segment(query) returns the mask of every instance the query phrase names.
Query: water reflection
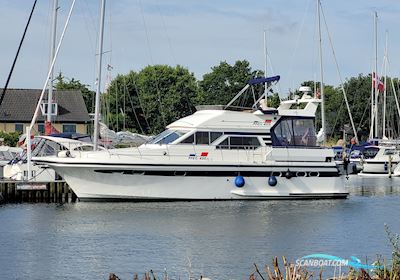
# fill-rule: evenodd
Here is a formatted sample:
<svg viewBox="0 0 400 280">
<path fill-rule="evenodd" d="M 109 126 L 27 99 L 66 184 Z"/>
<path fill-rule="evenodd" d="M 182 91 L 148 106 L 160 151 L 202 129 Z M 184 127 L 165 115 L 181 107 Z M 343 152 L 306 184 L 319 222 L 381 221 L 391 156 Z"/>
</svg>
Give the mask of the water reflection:
<svg viewBox="0 0 400 280">
<path fill-rule="evenodd" d="M 109 272 L 114 272 L 124 279 L 132 279 L 133 273 L 153 269 L 160 276 L 166 267 L 173 279 L 187 279 L 190 259 L 194 276 L 205 275 L 213 279 L 246 279 L 253 268 L 254 261 L 261 266 L 271 261 L 272 257 L 285 255 L 292 261 L 304 255 L 314 253 L 324 253 L 346 257 L 353 255 L 363 259 L 374 259 L 377 253 L 389 257 L 391 251 L 384 228 L 384 223 L 388 223 L 394 232 L 400 232 L 399 180 L 392 180 L 390 184 L 385 180 L 351 178 L 348 186 L 351 196 L 346 200 L 284 201 L 238 201 L 159 203 L 81 203 L 61 205 L 47 204 L 30 204 L 6 205 L 0 209 L 0 269 L 4 279 L 31 279 L 60 278 L 105 279 Z"/>
<path fill-rule="evenodd" d="M 377 177 L 361 177 L 357 175 L 351 175 L 346 182 L 346 186 L 347 186 L 351 195 L 366 196 L 373 196 L 400 195 L 400 177 L 387 178 Z"/>
</svg>

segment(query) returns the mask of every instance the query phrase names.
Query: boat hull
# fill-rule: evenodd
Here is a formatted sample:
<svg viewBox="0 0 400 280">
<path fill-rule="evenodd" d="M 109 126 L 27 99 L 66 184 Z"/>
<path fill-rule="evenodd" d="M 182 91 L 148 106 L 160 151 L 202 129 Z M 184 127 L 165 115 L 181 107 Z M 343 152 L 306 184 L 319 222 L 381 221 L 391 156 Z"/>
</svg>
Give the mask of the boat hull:
<svg viewBox="0 0 400 280">
<path fill-rule="evenodd" d="M 364 162 L 363 166 L 363 170 L 360 174 L 360 176 L 363 176 L 369 174 L 378 174 L 376 175 L 383 174 L 388 175 L 389 173 L 389 163 L 390 162 L 386 161 L 369 160 L 369 161 Z M 393 175 L 395 168 L 398 163 L 397 161 L 393 161 L 391 164 L 391 172 Z"/>
<path fill-rule="evenodd" d="M 256 199 L 260 200 L 269 199 L 308 199 L 331 198 L 346 198 L 348 194 L 344 188 L 344 178 L 339 176 L 331 177 L 310 177 L 306 176 L 287 178 L 282 174 L 276 177 L 277 181 L 276 186 L 270 186 L 268 182 L 269 175 L 256 177 L 244 176 L 245 184 L 240 188 L 235 185 L 235 176 L 187 176 L 183 173 L 168 176 L 154 175 L 146 175 L 140 172 L 128 174 L 121 172 L 99 172 L 94 168 L 86 168 L 74 167 L 62 168 L 55 166 L 56 172 L 60 173 L 81 201 L 91 201 L 95 200 L 118 201 L 132 200 L 141 201 L 163 201 L 186 200 L 215 200 Z"/>
</svg>

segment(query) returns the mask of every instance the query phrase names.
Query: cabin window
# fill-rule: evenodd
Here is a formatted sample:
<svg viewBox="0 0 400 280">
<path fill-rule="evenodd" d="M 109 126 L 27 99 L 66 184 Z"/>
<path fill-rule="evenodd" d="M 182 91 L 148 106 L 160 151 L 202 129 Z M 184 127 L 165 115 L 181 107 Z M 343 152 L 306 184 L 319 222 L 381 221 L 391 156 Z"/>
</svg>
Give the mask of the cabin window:
<svg viewBox="0 0 400 280">
<path fill-rule="evenodd" d="M 16 123 L 15 126 L 15 132 L 25 133 L 24 132 L 24 125 L 20 123 Z"/>
<path fill-rule="evenodd" d="M 230 137 L 230 149 L 252 149 L 256 148 L 260 146 L 260 142 L 259 142 L 258 138 L 254 137 L 232 137 L 234 136 Z"/>
<path fill-rule="evenodd" d="M 394 149 L 385 149 L 384 154 L 385 155 L 393 155 L 397 154 L 397 151 Z"/>
<path fill-rule="evenodd" d="M 63 133 L 76 133 L 76 125 L 74 124 L 63 124 L 62 127 Z"/>
<path fill-rule="evenodd" d="M 209 145 L 209 132 L 196 132 L 196 144 L 202 144 Z"/>
<path fill-rule="evenodd" d="M 210 144 L 214 142 L 216 140 L 224 134 L 221 132 L 210 132 Z"/>
<path fill-rule="evenodd" d="M 261 145 L 257 137 L 245 137 L 247 136 L 242 137 L 236 136 L 231 136 L 222 141 L 219 145 L 218 143 L 217 148 L 224 149 L 255 149 L 259 147 Z"/>
<path fill-rule="evenodd" d="M 217 145 L 217 148 L 224 149 L 229 149 L 229 137 L 227 138 L 221 142 L 221 143 Z"/>
<path fill-rule="evenodd" d="M 192 134 L 186 138 L 179 143 L 188 144 L 193 144 L 195 143 L 194 138 L 195 138 L 195 134 Z"/>
<path fill-rule="evenodd" d="M 187 133 L 187 131 L 183 131 L 173 130 L 168 129 L 161 133 L 148 143 L 153 144 L 169 144 L 182 136 Z"/>
</svg>

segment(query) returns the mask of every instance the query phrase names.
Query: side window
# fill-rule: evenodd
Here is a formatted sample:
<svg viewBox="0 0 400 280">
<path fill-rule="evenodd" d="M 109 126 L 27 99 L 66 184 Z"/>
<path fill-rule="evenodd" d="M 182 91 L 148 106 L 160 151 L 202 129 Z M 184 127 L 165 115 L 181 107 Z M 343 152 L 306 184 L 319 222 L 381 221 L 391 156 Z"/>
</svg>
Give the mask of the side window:
<svg viewBox="0 0 400 280">
<path fill-rule="evenodd" d="M 223 133 L 221 132 L 210 132 L 210 144 L 212 143 L 217 139 L 223 135 Z"/>
<path fill-rule="evenodd" d="M 208 145 L 209 143 L 209 132 L 196 132 L 196 144 L 204 144 Z"/>
<path fill-rule="evenodd" d="M 252 149 L 256 148 L 260 146 L 259 140 L 255 137 L 230 137 L 230 149 Z"/>
<path fill-rule="evenodd" d="M 194 144 L 194 134 L 193 134 L 189 136 L 180 142 L 180 144 Z"/>
<path fill-rule="evenodd" d="M 217 149 L 229 149 L 229 137 L 227 138 L 223 141 L 217 145 Z"/>
<path fill-rule="evenodd" d="M 217 148 L 222 149 L 255 149 L 261 145 L 257 137 L 243 137 L 231 136 L 226 139 L 219 144 L 218 144 Z"/>
</svg>

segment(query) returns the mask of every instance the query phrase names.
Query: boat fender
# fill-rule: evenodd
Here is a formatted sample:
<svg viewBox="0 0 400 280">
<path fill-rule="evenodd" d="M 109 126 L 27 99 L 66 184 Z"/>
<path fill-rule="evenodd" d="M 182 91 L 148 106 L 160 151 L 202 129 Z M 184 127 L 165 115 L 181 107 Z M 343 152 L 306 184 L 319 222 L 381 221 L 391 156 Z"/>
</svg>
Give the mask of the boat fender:
<svg viewBox="0 0 400 280">
<path fill-rule="evenodd" d="M 235 183 L 236 187 L 239 187 L 240 188 L 244 186 L 245 185 L 245 181 L 244 177 L 239 175 L 239 177 L 238 175 L 235 179 Z"/>
<path fill-rule="evenodd" d="M 285 173 L 285 177 L 288 179 L 291 179 L 293 176 L 292 172 L 289 171 L 289 170 Z"/>
<path fill-rule="evenodd" d="M 384 170 L 387 171 L 388 169 L 388 164 L 386 161 L 384 164 Z"/>
<path fill-rule="evenodd" d="M 273 175 L 271 176 L 270 176 L 268 180 L 268 184 L 272 187 L 276 186 L 277 184 L 277 180 L 275 176 Z"/>
</svg>

